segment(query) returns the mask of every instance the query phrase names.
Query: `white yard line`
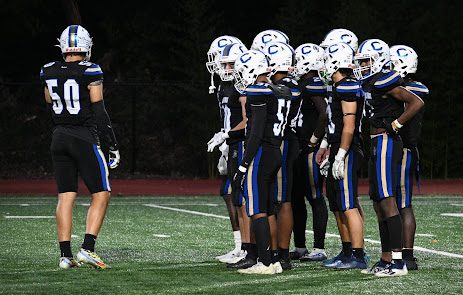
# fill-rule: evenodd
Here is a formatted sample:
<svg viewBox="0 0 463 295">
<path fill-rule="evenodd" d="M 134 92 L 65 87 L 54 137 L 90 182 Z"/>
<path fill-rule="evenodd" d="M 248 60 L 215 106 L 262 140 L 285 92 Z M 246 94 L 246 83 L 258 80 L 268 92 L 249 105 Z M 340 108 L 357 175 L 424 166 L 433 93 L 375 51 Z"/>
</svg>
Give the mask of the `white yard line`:
<svg viewBox="0 0 463 295">
<path fill-rule="evenodd" d="M 171 235 L 159 234 L 153 234 L 154 237 L 165 238 L 169 238 L 170 236 Z"/>
<path fill-rule="evenodd" d="M 453 204 L 449 204 L 452 206 L 463 206 L 463 203 L 451 203 Z"/>
<path fill-rule="evenodd" d="M 430 234 L 421 234 L 417 233 L 416 232 L 415 237 L 433 237 L 436 235 Z"/>
<path fill-rule="evenodd" d="M 463 213 L 443 213 L 439 215 L 443 216 L 456 217 L 463 217 Z"/>
<path fill-rule="evenodd" d="M 19 216 L 9 215 L 5 215 L 4 218 L 9 219 L 48 219 L 55 218 L 55 216 Z"/>
<path fill-rule="evenodd" d="M 144 204 L 144 206 L 174 211 L 178 212 L 194 214 L 197 215 L 213 217 L 223 219 L 229 219 L 229 217 L 213 214 L 196 211 L 182 209 L 152 204 Z M 447 252 L 434 250 L 415 246 L 414 249 L 418 251 L 435 254 L 449 257 L 458 258 L 462 258 L 463 260 L 463 255 Z M 370 239 L 365 239 L 365 241 L 374 244 L 380 244 L 381 242 L 376 240 Z M 326 233 L 326 237 L 340 237 L 336 234 Z M 312 234 L 313 234 L 313 231 L 305 231 Z"/>
</svg>

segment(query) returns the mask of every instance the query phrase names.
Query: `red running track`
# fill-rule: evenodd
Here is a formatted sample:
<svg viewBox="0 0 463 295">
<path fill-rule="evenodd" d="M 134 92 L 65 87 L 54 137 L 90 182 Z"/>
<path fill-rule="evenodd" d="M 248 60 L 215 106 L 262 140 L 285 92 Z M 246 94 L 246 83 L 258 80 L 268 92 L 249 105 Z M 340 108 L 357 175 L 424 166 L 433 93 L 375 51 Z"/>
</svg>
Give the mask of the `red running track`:
<svg viewBox="0 0 463 295">
<path fill-rule="evenodd" d="M 112 179 L 111 184 L 113 191 L 113 195 L 160 195 L 164 196 L 181 195 L 218 195 L 220 182 L 219 180 L 201 179 L 173 180 L 145 179 Z M 0 180 L 0 194 L 22 194 L 45 195 L 55 195 L 57 191 L 54 179 L 24 180 Z M 414 193 L 424 195 L 463 195 L 463 179 L 453 179 L 451 180 L 422 180 L 419 192 L 415 186 Z M 359 194 L 364 195 L 368 195 L 368 183 L 366 179 L 359 182 Z M 79 182 L 79 194 L 89 194 L 84 184 Z"/>
</svg>

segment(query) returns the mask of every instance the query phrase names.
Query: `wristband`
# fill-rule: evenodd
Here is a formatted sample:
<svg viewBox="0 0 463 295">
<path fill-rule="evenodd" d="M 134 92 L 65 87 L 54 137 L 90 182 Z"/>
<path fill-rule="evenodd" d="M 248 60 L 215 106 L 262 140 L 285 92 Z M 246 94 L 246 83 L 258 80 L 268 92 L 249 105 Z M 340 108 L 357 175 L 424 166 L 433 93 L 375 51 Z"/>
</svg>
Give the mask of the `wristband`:
<svg viewBox="0 0 463 295">
<path fill-rule="evenodd" d="M 321 143 L 320 146 L 320 148 L 325 149 L 328 147 L 328 143 L 326 139 L 324 138 Z"/>
<path fill-rule="evenodd" d="M 318 138 L 314 135 L 312 135 L 309 141 L 311 145 L 315 145 L 318 141 Z"/>
<path fill-rule="evenodd" d="M 344 159 L 345 155 L 346 155 L 347 151 L 341 148 L 340 147 L 335 157 L 337 159 Z"/>
<path fill-rule="evenodd" d="M 398 128 L 396 129 L 399 129 L 403 127 L 404 126 L 400 123 L 399 123 L 397 119 L 393 121 L 392 124 Z"/>
</svg>

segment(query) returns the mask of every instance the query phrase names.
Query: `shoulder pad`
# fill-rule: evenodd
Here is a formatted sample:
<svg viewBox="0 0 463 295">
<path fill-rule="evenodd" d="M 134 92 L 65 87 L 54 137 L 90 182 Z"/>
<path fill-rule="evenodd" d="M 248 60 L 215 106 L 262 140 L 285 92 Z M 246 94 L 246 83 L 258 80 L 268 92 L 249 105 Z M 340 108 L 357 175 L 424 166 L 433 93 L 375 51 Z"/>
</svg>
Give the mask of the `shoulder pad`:
<svg viewBox="0 0 463 295">
<path fill-rule="evenodd" d="M 272 90 L 268 87 L 268 84 L 264 83 L 256 83 L 258 84 L 248 86 L 245 91 L 246 95 L 250 96 L 255 95 L 270 95 L 272 94 Z"/>
<path fill-rule="evenodd" d="M 93 63 L 87 62 L 80 62 L 79 65 L 82 65 L 87 67 L 87 68 L 83 74 L 86 75 L 99 75 L 103 74 L 103 73 L 99 65 Z"/>
<path fill-rule="evenodd" d="M 49 67 L 55 64 L 57 62 L 51 62 L 46 64 L 42 67 L 44 68 Z"/>
<path fill-rule="evenodd" d="M 305 86 L 305 90 L 309 91 L 307 92 L 318 93 L 322 93 L 326 92 L 326 87 L 319 77 L 313 77 L 309 83 Z"/>
<path fill-rule="evenodd" d="M 340 83 L 336 85 L 335 86 L 336 92 L 345 93 L 355 93 L 359 92 L 361 88 L 360 84 L 357 80 L 350 78 L 346 78 Z"/>
<path fill-rule="evenodd" d="M 293 96 L 292 95 L 291 89 L 285 85 L 281 84 L 269 84 L 268 87 L 271 88 L 273 94 L 278 98 L 283 98 L 289 100 L 291 100 Z"/>
<path fill-rule="evenodd" d="M 395 71 L 388 70 L 384 70 L 379 73 L 380 77 L 375 81 L 374 86 L 377 88 L 383 88 L 399 82 L 402 79 L 399 73 Z"/>
<path fill-rule="evenodd" d="M 421 96 L 429 94 L 429 90 L 425 85 L 420 82 L 415 81 L 411 81 L 408 83 L 406 83 L 405 88 L 410 91 L 419 96 Z"/>
<path fill-rule="evenodd" d="M 282 79 L 282 81 L 286 82 L 288 86 L 292 84 L 295 87 L 297 87 L 298 83 L 293 79 L 290 78 L 290 77 L 286 77 Z"/>
</svg>

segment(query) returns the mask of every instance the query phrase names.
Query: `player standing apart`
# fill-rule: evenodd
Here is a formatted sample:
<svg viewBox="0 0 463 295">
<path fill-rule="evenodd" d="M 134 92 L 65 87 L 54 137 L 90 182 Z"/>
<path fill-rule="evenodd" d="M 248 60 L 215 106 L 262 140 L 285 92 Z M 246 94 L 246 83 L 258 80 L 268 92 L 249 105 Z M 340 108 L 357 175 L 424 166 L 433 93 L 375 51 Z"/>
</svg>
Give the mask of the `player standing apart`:
<svg viewBox="0 0 463 295">
<path fill-rule="evenodd" d="M 91 53 L 92 40 L 88 32 L 80 25 L 71 25 L 64 30 L 59 40 L 64 62 L 60 61 L 49 63 L 43 66 L 40 73 L 40 77 L 44 84 L 45 99 L 50 110 L 54 126 L 51 147 L 51 151 L 57 185 L 59 193 L 56 214 L 58 236 L 61 252 L 59 267 L 64 268 L 76 267 L 81 263 L 87 263 L 98 269 L 104 269 L 109 267 L 95 252 L 95 243 L 103 222 L 110 197 L 111 188 L 108 178 L 109 173 L 105 157 L 100 149 L 100 140 L 108 145 L 110 150 L 109 163 L 110 168 L 117 168 L 120 158 L 116 139 L 114 135 L 109 117 L 105 109 L 103 98 L 103 74 L 99 66 L 89 61 Z M 72 216 L 73 208 L 77 194 L 78 174 L 81 176 L 92 196 L 91 202 L 87 216 L 85 237 L 81 248 L 77 255 L 77 262 L 73 257 L 71 249 Z"/>
</svg>

